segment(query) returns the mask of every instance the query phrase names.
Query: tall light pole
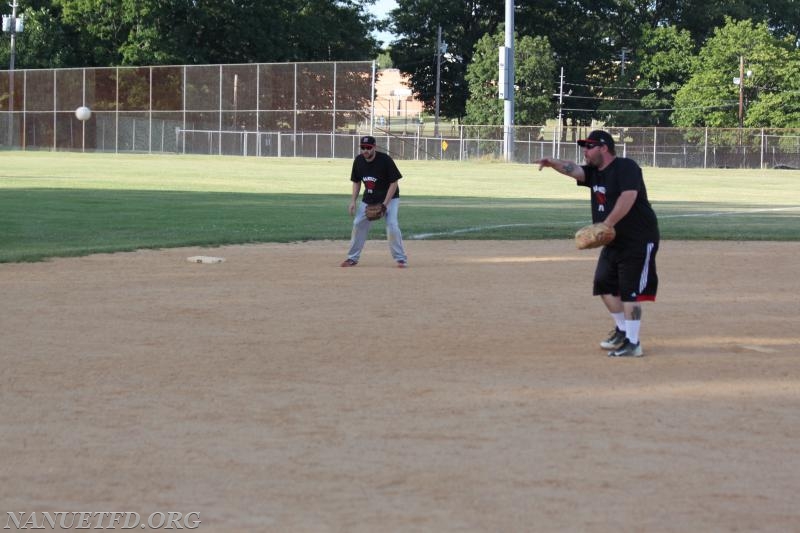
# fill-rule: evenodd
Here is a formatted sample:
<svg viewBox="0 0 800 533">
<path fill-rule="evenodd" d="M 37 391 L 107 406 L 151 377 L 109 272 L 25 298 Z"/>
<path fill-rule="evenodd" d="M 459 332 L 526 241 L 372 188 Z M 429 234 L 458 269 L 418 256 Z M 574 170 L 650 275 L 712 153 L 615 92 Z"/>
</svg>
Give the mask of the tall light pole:
<svg viewBox="0 0 800 533">
<path fill-rule="evenodd" d="M 14 84 L 14 75 L 16 48 L 16 34 L 22 32 L 24 28 L 24 16 L 17 17 L 18 3 L 14 0 L 10 5 L 12 8 L 12 15 L 3 15 L 2 24 L 3 31 L 10 34 L 10 50 L 9 73 L 9 139 L 8 137 L 9 146 L 13 146 L 13 118 L 15 89 Z"/>
<path fill-rule="evenodd" d="M 504 129 L 503 154 L 506 161 L 513 161 L 514 141 L 514 72 L 515 68 L 514 61 L 514 0 L 505 0 L 505 46 L 500 48 L 499 74 L 500 98 L 504 100 Z"/>
<path fill-rule="evenodd" d="M 621 76 L 624 77 L 626 68 L 625 66 L 628 55 L 631 51 L 630 49 L 622 47 L 620 55 L 621 59 Z"/>
<path fill-rule="evenodd" d="M 3 31 L 10 34 L 10 59 L 9 70 L 13 71 L 15 67 L 16 41 L 16 34 L 22 32 L 24 28 L 24 15 L 17 16 L 17 8 L 19 7 L 16 0 L 12 0 L 14 1 L 8 6 L 12 7 L 12 14 L 3 16 L 2 26 Z"/>
</svg>

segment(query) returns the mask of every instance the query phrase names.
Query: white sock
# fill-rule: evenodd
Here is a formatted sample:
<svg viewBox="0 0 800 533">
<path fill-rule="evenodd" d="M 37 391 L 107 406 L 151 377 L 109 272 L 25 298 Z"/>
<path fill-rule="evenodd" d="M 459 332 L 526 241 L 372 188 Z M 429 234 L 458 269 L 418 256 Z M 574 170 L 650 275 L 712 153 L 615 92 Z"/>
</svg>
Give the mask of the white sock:
<svg viewBox="0 0 800 533">
<path fill-rule="evenodd" d="M 616 327 L 621 331 L 626 331 L 626 321 L 624 316 L 624 312 L 617 313 L 611 313 L 612 316 L 616 324 Z"/>
<path fill-rule="evenodd" d="M 639 334 L 640 330 L 641 322 L 640 320 L 626 320 L 625 323 L 626 332 L 626 336 L 632 344 L 639 344 Z"/>
</svg>

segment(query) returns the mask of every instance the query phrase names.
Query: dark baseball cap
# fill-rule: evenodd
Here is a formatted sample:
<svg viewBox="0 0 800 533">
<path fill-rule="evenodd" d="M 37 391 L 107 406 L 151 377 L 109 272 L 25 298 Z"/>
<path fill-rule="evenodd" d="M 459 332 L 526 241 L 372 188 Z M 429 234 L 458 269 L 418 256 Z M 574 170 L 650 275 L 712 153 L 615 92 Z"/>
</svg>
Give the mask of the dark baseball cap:
<svg viewBox="0 0 800 533">
<path fill-rule="evenodd" d="M 605 145 L 609 147 L 609 149 L 613 151 L 615 147 L 615 143 L 613 137 L 608 132 L 601 130 L 594 130 L 589 134 L 587 138 L 578 140 L 577 144 L 582 147 L 593 147 L 597 145 Z"/>
<path fill-rule="evenodd" d="M 366 135 L 368 136 L 362 136 L 360 139 L 360 145 L 363 146 L 368 146 L 373 147 L 376 145 L 376 141 L 374 137 L 372 136 Z"/>
</svg>

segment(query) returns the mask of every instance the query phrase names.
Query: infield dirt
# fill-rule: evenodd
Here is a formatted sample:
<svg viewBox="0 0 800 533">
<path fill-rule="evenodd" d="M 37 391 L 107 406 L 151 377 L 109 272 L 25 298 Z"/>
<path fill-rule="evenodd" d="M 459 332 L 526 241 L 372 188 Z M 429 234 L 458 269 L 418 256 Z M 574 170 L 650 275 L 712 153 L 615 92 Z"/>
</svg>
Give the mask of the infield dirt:
<svg viewBox="0 0 800 533">
<path fill-rule="evenodd" d="M 597 345 L 613 325 L 599 300 L 590 296 L 596 251 L 576 251 L 568 241 L 407 241 L 410 269 L 394 268 L 385 241 L 370 241 L 357 268 L 339 268 L 347 244 L 339 241 L 143 251 L 0 266 L 3 386 L 0 423 L 2 527 L 8 524 L 7 513 L 106 511 L 199 513 L 201 531 L 331 532 L 726 531 L 797 531 L 800 520 L 800 308 L 799 243 L 662 242 L 657 262 L 661 281 L 657 302 L 644 305 L 642 336 L 645 358 L 612 360 Z M 221 264 L 192 264 L 185 259 L 198 254 L 225 257 Z"/>
</svg>

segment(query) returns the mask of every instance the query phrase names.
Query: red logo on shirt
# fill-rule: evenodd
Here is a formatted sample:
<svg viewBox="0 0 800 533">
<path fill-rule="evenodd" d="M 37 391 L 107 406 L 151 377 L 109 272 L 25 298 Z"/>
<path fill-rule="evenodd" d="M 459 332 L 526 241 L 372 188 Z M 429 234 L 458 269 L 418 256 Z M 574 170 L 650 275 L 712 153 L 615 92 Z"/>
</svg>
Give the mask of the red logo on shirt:
<svg viewBox="0 0 800 533">
<path fill-rule="evenodd" d="M 598 211 L 605 212 L 606 198 L 606 192 L 605 187 L 599 186 L 594 186 L 593 191 L 598 207 Z"/>
</svg>

